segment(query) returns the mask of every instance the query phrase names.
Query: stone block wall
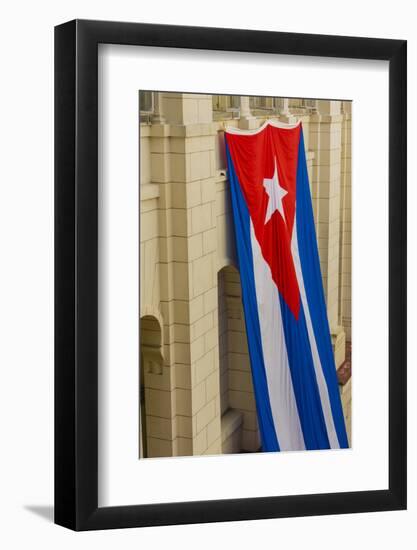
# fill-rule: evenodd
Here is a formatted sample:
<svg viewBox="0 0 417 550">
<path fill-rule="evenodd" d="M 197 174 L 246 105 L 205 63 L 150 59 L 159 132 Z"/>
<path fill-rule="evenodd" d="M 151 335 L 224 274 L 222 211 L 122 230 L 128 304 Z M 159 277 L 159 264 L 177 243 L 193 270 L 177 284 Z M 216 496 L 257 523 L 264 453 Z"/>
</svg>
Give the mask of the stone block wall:
<svg viewBox="0 0 417 550">
<path fill-rule="evenodd" d="M 260 441 L 251 371 L 248 350 L 244 316 L 241 295 L 240 275 L 234 267 L 229 266 L 222 269 L 219 273 L 219 343 L 220 365 L 221 411 L 223 416 L 230 410 L 240 413 L 240 450 L 251 452 L 259 450 L 260 446 Z"/>
</svg>

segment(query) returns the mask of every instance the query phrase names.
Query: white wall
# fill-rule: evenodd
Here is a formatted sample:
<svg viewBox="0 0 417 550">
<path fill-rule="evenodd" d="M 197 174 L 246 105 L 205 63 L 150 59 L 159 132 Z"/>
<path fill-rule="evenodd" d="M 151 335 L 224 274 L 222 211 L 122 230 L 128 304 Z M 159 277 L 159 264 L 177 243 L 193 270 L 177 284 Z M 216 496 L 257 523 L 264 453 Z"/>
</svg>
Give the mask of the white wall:
<svg viewBox="0 0 417 550">
<path fill-rule="evenodd" d="M 53 495 L 53 135 L 53 26 L 75 17 L 126 21 L 232 27 L 319 33 L 374 36 L 409 39 L 409 152 L 416 151 L 416 83 L 417 40 L 411 2 L 346 2 L 342 9 L 331 0 L 284 2 L 260 0 L 255 4 L 217 0 L 198 5 L 182 0 L 161 0 L 156 3 L 99 0 L 17 1 L 2 9 L 0 112 L 1 145 L 0 176 L 0 231 L 1 253 L 0 284 L 0 426 L 0 516 L 1 520 L 0 543 L 4 548 L 89 548 L 93 545 L 102 548 L 169 547 L 175 549 L 224 547 L 235 543 L 240 549 L 269 546 L 351 549 L 370 545 L 374 548 L 413 548 L 416 540 L 417 501 L 416 496 L 416 421 L 417 403 L 414 397 L 417 358 L 415 341 L 417 264 L 416 245 L 417 216 L 413 215 L 417 197 L 416 185 L 409 187 L 409 279 L 412 283 L 409 289 L 409 412 L 409 512 L 403 512 L 248 522 L 242 523 L 170 527 L 77 534 L 55 526 L 42 516 L 49 516 Z M 415 162 L 410 153 L 409 182 L 416 182 Z"/>
</svg>

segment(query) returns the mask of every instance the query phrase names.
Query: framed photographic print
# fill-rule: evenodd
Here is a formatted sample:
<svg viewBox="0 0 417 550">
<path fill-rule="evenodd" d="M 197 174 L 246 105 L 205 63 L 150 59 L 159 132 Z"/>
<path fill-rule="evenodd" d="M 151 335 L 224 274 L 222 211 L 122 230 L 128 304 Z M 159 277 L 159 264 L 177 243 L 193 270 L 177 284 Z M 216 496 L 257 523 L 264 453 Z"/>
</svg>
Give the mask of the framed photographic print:
<svg viewBox="0 0 417 550">
<path fill-rule="evenodd" d="M 55 522 L 79 530 L 393 510 L 406 508 L 406 41 L 92 21 L 71 21 L 55 28 L 56 339 L 55 344 Z"/>
</svg>

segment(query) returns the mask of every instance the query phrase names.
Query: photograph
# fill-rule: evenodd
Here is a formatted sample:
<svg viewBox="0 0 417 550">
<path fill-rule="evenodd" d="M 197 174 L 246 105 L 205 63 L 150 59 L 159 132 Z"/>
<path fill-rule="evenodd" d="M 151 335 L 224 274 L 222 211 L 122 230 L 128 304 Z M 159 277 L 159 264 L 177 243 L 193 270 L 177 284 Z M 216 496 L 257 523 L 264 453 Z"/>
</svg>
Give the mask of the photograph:
<svg viewBox="0 0 417 550">
<path fill-rule="evenodd" d="M 352 397 L 351 233 L 352 223 L 351 140 L 353 101 L 338 98 L 332 99 L 224 95 L 138 90 L 140 247 L 139 270 L 140 306 L 138 422 L 138 458 L 348 449 L 354 446 L 351 415 Z"/>
</svg>

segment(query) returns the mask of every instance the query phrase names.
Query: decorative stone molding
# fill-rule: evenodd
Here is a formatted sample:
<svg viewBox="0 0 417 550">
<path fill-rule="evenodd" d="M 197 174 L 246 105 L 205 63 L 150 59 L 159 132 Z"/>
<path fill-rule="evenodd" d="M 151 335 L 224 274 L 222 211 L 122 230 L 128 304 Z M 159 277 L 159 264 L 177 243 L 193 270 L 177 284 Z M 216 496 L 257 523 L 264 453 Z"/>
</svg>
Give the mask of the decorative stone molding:
<svg viewBox="0 0 417 550">
<path fill-rule="evenodd" d="M 156 346 L 144 345 L 142 343 L 141 349 L 143 361 L 143 366 L 146 373 L 161 375 L 163 374 L 163 362 L 164 360 L 161 348 L 160 346 Z"/>
</svg>

